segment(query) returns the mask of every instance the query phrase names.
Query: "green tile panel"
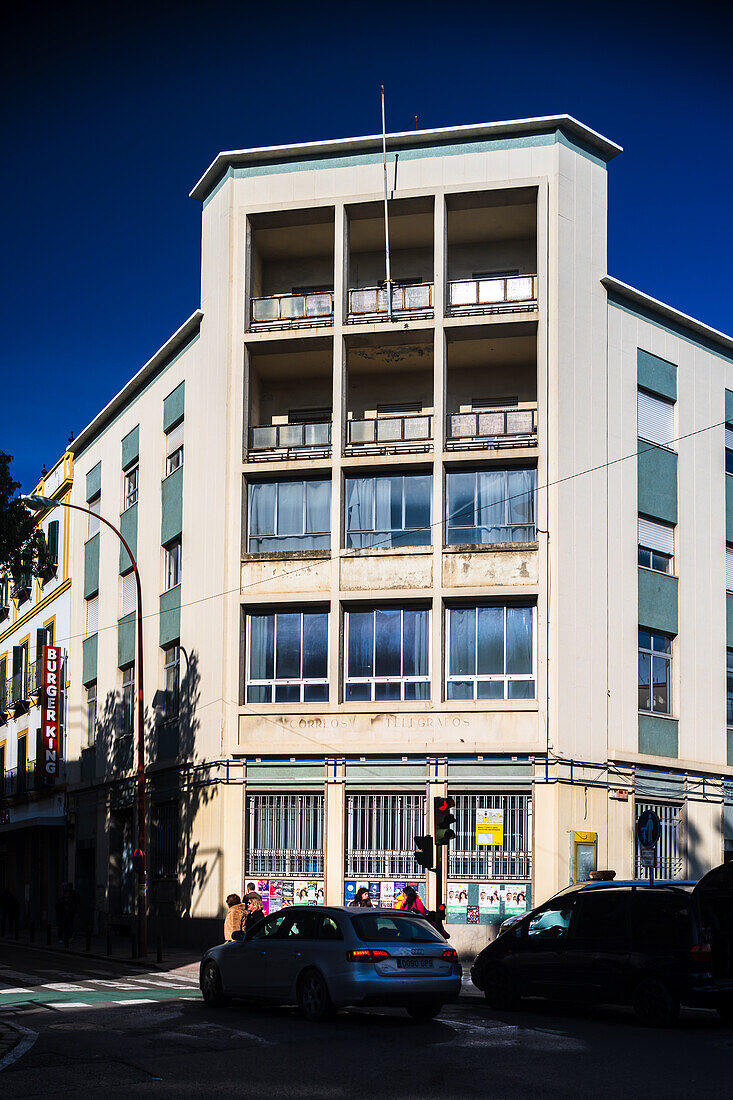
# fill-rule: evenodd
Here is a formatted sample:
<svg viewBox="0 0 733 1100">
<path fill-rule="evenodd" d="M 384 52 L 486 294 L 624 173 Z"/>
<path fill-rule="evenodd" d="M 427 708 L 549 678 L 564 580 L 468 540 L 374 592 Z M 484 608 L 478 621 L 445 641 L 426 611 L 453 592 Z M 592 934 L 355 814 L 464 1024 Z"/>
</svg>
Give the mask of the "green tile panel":
<svg viewBox="0 0 733 1100">
<path fill-rule="evenodd" d="M 95 634 L 83 640 L 82 647 L 82 681 L 85 686 L 97 679 L 98 645 L 98 635 Z"/>
<path fill-rule="evenodd" d="M 159 642 L 160 646 L 166 646 L 180 638 L 180 624 L 181 586 L 177 586 L 160 595 L 160 611 Z"/>
<path fill-rule="evenodd" d="M 138 510 L 136 502 L 124 511 L 120 517 L 120 532 L 130 547 L 132 554 L 137 557 Z M 129 572 L 132 567 L 132 562 L 124 546 L 120 543 L 119 564 L 120 575 Z"/>
<path fill-rule="evenodd" d="M 640 387 L 673 401 L 677 401 L 677 367 L 673 364 L 650 353 L 641 349 L 637 349 L 637 380 Z"/>
<path fill-rule="evenodd" d="M 181 382 L 164 400 L 163 405 L 163 429 L 166 433 L 179 422 L 184 416 L 185 394 L 185 382 Z"/>
<path fill-rule="evenodd" d="M 121 459 L 122 469 L 125 470 L 136 462 L 139 457 L 139 424 L 122 439 L 122 452 Z"/>
<path fill-rule="evenodd" d="M 728 424 L 733 425 L 733 391 L 725 390 L 725 419 Z"/>
<path fill-rule="evenodd" d="M 727 733 L 727 762 L 728 766 L 733 766 L 733 729 L 728 728 Z"/>
<path fill-rule="evenodd" d="M 733 544 L 733 475 L 727 473 L 725 478 L 726 488 L 726 541 Z"/>
<path fill-rule="evenodd" d="M 88 502 L 100 493 L 101 489 L 101 462 L 99 462 L 87 473 L 86 480 L 86 501 Z"/>
<path fill-rule="evenodd" d="M 668 449 L 644 442 L 638 440 L 638 511 L 642 514 L 675 525 L 678 518 L 677 489 L 677 453 Z"/>
<path fill-rule="evenodd" d="M 639 714 L 638 721 L 638 749 L 640 753 L 671 758 L 676 758 L 678 754 L 678 720 L 653 714 Z"/>
<path fill-rule="evenodd" d="M 161 532 L 161 544 L 166 545 L 182 533 L 182 526 L 183 466 L 179 468 L 165 478 L 162 483 L 162 509 Z"/>
<path fill-rule="evenodd" d="M 733 648 L 733 592 L 726 592 L 726 626 L 727 630 L 726 641 L 727 647 Z"/>
<path fill-rule="evenodd" d="M 638 625 L 668 634 L 676 635 L 678 631 L 678 578 L 647 568 L 639 567 L 638 572 Z"/>
<path fill-rule="evenodd" d="M 135 655 L 136 613 L 133 612 L 118 620 L 118 667 L 122 668 L 130 664 L 134 663 Z"/>
<path fill-rule="evenodd" d="M 100 536 L 98 532 L 84 544 L 84 598 L 87 599 L 95 595 L 99 589 L 99 566 Z"/>
</svg>

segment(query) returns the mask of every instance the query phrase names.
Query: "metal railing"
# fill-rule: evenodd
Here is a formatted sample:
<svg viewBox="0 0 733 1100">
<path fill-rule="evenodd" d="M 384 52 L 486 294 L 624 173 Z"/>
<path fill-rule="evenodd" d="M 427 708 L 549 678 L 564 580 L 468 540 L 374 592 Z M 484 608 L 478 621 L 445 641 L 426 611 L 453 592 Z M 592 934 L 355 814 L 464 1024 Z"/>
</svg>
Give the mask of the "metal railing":
<svg viewBox="0 0 733 1100">
<path fill-rule="evenodd" d="M 32 574 L 20 575 L 17 579 L 14 579 L 11 591 L 11 596 L 16 599 L 21 603 L 30 598 L 32 590 Z"/>
<path fill-rule="evenodd" d="M 455 840 L 451 842 L 449 853 L 449 877 L 455 879 L 501 880 L 530 878 L 532 865 L 531 844 L 531 796 L 527 793 L 508 794 L 469 794 L 455 795 Z M 499 846 L 476 845 L 476 813 L 477 809 L 502 809 L 504 816 L 503 844 Z"/>
<path fill-rule="evenodd" d="M 448 286 L 448 314 L 476 314 L 527 311 L 537 309 L 537 275 L 520 275 L 515 276 L 449 281 Z"/>
<path fill-rule="evenodd" d="M 250 460 L 261 456 L 269 458 L 288 458 L 294 452 L 303 450 L 314 451 L 322 451 L 330 454 L 331 446 L 331 422 L 311 422 L 256 426 L 250 427 L 249 451 L 248 456 Z"/>
<path fill-rule="evenodd" d="M 412 414 L 403 416 L 390 416 L 351 420 L 347 420 L 347 448 L 364 451 L 387 452 L 393 450 L 428 450 L 432 448 L 433 431 L 431 414 Z"/>
<path fill-rule="evenodd" d="M 431 316 L 433 311 L 433 283 L 403 284 L 392 284 L 392 316 L 401 319 L 411 316 Z M 388 298 L 387 287 L 351 288 L 348 293 L 348 321 L 382 320 L 388 318 Z"/>
<path fill-rule="evenodd" d="M 347 796 L 347 841 L 345 857 L 345 873 L 347 878 L 376 878 L 417 879 L 424 878 L 425 871 L 414 860 L 415 836 L 425 833 L 425 796 L 417 794 L 400 794 L 390 795 L 360 794 Z"/>
<path fill-rule="evenodd" d="M 256 877 L 289 876 L 323 876 L 324 796 L 317 794 L 263 794 L 249 796 L 247 800 L 248 814 L 248 844 L 246 858 L 246 873 Z"/>
<path fill-rule="evenodd" d="M 646 810 L 652 810 L 659 816 L 661 827 L 660 839 L 655 848 L 654 874 L 656 878 L 673 879 L 682 877 L 684 865 L 681 849 L 680 836 L 682 812 L 682 806 L 678 804 L 667 804 L 636 800 L 635 808 L 636 817 Z M 637 840 L 635 856 L 635 874 L 637 878 L 647 878 L 648 870 L 641 864 L 641 849 Z"/>
<path fill-rule="evenodd" d="M 535 445 L 537 441 L 537 408 L 521 409 L 515 407 L 447 414 L 446 449 L 503 447 L 510 446 Z"/>
<path fill-rule="evenodd" d="M 295 294 L 291 293 L 251 298 L 251 328 L 285 328 L 299 326 L 326 325 L 333 322 L 334 304 L 333 291 L 314 291 L 309 293 Z"/>
</svg>

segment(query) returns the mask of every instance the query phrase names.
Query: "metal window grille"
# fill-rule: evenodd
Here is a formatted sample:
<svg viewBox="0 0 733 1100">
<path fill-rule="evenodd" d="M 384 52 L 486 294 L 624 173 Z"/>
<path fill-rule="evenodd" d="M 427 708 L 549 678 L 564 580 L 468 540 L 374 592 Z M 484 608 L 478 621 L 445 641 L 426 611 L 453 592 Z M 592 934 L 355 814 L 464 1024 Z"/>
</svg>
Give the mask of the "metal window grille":
<svg viewBox="0 0 733 1100">
<path fill-rule="evenodd" d="M 153 813 L 154 845 L 154 860 L 153 872 L 156 878 L 176 878 L 178 873 L 179 821 L 179 806 L 176 800 L 154 804 Z"/>
<path fill-rule="evenodd" d="M 283 876 L 323 876 L 323 843 L 324 795 L 308 794 L 263 794 L 248 796 L 248 845 L 246 853 L 245 876 L 260 877 Z"/>
<path fill-rule="evenodd" d="M 345 865 L 346 876 L 353 878 L 425 878 L 425 872 L 414 861 L 415 836 L 425 834 L 425 796 L 421 794 L 356 794 L 347 796 L 347 841 Z"/>
<path fill-rule="evenodd" d="M 681 838 L 682 805 L 637 801 L 635 807 L 636 817 L 646 810 L 652 810 L 658 815 L 661 825 L 661 835 L 655 850 L 654 876 L 663 879 L 673 879 L 683 877 L 683 864 Z M 647 878 L 648 872 L 641 864 L 641 850 L 637 841 L 635 854 L 636 878 Z"/>
<path fill-rule="evenodd" d="M 531 877 L 532 863 L 532 802 L 530 793 L 509 793 L 505 794 L 454 794 L 456 823 L 453 827 L 456 834 L 455 840 L 451 842 L 449 853 L 449 877 L 453 879 L 527 879 Z M 500 847 L 476 845 L 476 813 L 477 809 L 504 809 L 504 844 Z"/>
</svg>

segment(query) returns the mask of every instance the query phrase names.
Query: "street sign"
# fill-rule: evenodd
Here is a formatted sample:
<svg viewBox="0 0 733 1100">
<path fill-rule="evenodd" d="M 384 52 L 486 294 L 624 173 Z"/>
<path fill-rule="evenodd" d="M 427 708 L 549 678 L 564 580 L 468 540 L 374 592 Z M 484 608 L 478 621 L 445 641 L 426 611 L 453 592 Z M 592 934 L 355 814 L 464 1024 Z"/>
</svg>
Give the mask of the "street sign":
<svg viewBox="0 0 733 1100">
<path fill-rule="evenodd" d="M 504 813 L 503 808 L 497 809 L 476 809 L 476 846 L 503 846 L 504 840 Z"/>
<path fill-rule="evenodd" d="M 645 810 L 638 817 L 636 823 L 636 837 L 639 844 L 642 849 L 647 848 L 653 849 L 658 842 L 661 834 L 661 824 L 658 816 L 653 810 Z"/>
<path fill-rule="evenodd" d="M 646 869 L 650 868 L 654 868 L 655 862 L 655 850 L 652 848 L 641 848 L 640 855 L 640 862 L 642 867 Z"/>
</svg>

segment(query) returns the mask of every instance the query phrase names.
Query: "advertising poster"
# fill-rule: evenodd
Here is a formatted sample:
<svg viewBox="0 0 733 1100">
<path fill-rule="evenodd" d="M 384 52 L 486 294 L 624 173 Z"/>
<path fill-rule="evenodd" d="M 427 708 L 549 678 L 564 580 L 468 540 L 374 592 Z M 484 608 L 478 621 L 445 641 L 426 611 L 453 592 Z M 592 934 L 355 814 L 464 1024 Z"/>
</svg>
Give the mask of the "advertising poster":
<svg viewBox="0 0 733 1100">
<path fill-rule="evenodd" d="M 292 906 L 294 902 L 294 884 L 292 880 L 283 880 L 282 885 L 282 907 Z"/>
<path fill-rule="evenodd" d="M 504 914 L 506 917 L 526 912 L 526 890 L 521 884 L 516 886 L 506 886 L 502 887 L 502 897 L 504 908 Z"/>
<path fill-rule="evenodd" d="M 355 898 L 357 887 L 357 883 L 354 881 L 345 881 L 344 886 L 344 905 L 347 906 L 351 905 Z"/>
<path fill-rule="evenodd" d="M 372 906 L 377 908 L 380 906 L 381 884 L 378 882 L 368 882 L 369 890 Z"/>
<path fill-rule="evenodd" d="M 500 888 L 498 884 L 490 883 L 481 883 L 479 887 L 478 905 L 480 916 L 486 919 L 486 923 L 492 923 L 499 920 L 500 914 L 501 899 Z"/>
<path fill-rule="evenodd" d="M 446 918 L 448 923 L 466 923 L 468 903 L 468 894 L 469 888 L 468 883 L 453 882 L 449 882 L 447 886 L 446 903 Z"/>
<path fill-rule="evenodd" d="M 479 924 L 479 910 L 478 906 L 467 906 L 467 924 Z"/>
<path fill-rule="evenodd" d="M 476 809 L 476 846 L 503 846 L 504 840 L 504 812 L 502 808 L 496 809 Z"/>
<path fill-rule="evenodd" d="M 382 908 L 394 908 L 395 900 L 395 886 L 394 882 L 382 882 L 380 885 L 380 899 L 379 903 Z"/>
<path fill-rule="evenodd" d="M 279 911 L 282 907 L 283 885 L 282 880 L 269 880 L 269 913 L 273 913 Z"/>
</svg>

